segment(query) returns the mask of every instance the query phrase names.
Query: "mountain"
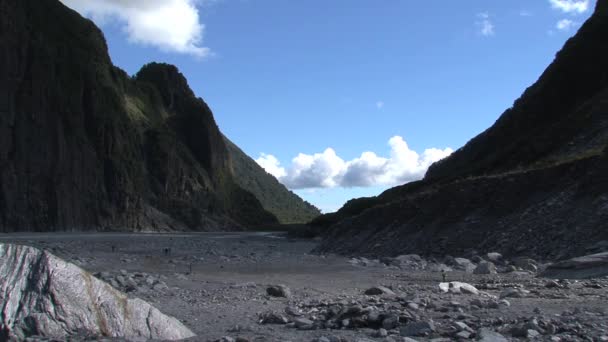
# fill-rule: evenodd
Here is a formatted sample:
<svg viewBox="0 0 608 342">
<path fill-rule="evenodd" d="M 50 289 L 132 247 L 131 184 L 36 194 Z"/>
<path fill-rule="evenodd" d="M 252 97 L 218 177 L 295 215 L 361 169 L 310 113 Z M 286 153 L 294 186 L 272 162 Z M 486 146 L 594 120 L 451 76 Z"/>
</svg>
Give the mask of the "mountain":
<svg viewBox="0 0 608 342">
<path fill-rule="evenodd" d="M 564 258 L 583 254 L 601 240 L 608 240 L 608 39 L 608 0 L 599 0 L 593 15 L 565 45 L 536 83 L 528 89 L 492 126 L 447 158 L 431 166 L 423 180 L 391 189 L 376 197 L 352 200 L 336 213 L 318 217 L 313 224 L 324 229 L 324 241 L 317 251 L 379 255 L 392 255 L 410 253 L 459 255 L 497 251 L 507 255 L 526 255 L 544 258 Z"/>
<path fill-rule="evenodd" d="M 277 223 L 276 217 L 265 210 L 253 194 L 237 185 L 232 174 L 232 163 L 228 149 L 207 104 L 193 93 L 184 77 L 174 66 L 154 63 L 146 65 L 132 78 L 111 63 L 103 34 L 94 24 L 55 0 L 0 0 L 0 231 L 132 230 L 141 231 L 237 229 Z"/>
<path fill-rule="evenodd" d="M 308 203 L 279 183 L 275 177 L 269 174 L 247 155 L 236 145 L 227 138 L 224 138 L 232 161 L 233 173 L 236 182 L 239 186 L 255 195 L 265 209 L 276 216 L 281 224 L 299 224 L 308 222 L 320 215 L 319 209 Z"/>
</svg>

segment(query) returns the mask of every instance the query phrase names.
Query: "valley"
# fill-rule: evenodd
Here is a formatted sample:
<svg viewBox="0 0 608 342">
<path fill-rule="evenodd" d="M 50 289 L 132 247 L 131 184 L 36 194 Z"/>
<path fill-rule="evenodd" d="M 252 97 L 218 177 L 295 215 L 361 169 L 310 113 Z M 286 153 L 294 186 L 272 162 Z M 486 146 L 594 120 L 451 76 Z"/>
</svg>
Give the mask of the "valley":
<svg viewBox="0 0 608 342">
<path fill-rule="evenodd" d="M 508 262 L 497 261 L 499 274 L 474 274 L 459 270 L 455 264 L 446 265 L 444 260 L 427 260 L 414 256 L 378 260 L 330 255 L 309 254 L 319 242 L 312 240 L 292 239 L 281 233 L 218 233 L 131 234 L 125 233 L 108 233 L 0 234 L 0 243 L 26 244 L 45 249 L 91 272 L 131 297 L 139 297 L 179 320 L 198 335 L 190 341 L 302 341 L 306 342 L 345 341 L 399 341 L 456 340 L 464 336 L 489 341 L 504 341 L 499 339 L 482 339 L 495 331 L 510 340 L 527 340 L 529 333 L 551 341 L 593 340 L 600 341 L 608 337 L 608 312 L 605 304 L 608 299 L 608 279 L 556 281 L 536 277 L 536 273 L 521 270 L 505 273 Z M 475 293 L 463 291 L 444 293 L 438 285 L 443 281 L 441 269 L 449 270 L 445 273 L 448 282 L 465 282 L 476 287 Z M 287 298 L 269 295 L 268 288 L 279 285 L 288 287 Z M 432 322 L 433 330 L 407 330 L 426 322 Z M 546 265 L 538 261 L 541 271 Z"/>
</svg>

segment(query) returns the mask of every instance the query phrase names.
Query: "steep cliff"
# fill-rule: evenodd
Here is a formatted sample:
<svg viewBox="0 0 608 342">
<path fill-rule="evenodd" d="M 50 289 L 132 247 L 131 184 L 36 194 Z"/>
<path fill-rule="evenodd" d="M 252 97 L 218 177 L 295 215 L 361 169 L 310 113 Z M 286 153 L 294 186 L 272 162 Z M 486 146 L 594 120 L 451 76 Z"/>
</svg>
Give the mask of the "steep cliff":
<svg viewBox="0 0 608 342">
<path fill-rule="evenodd" d="M 231 174 L 231 161 L 221 134 L 208 107 L 203 100 L 194 96 L 185 79 L 174 66 L 155 63 L 144 66 L 134 78 L 112 65 L 103 35 L 95 25 L 55 0 L 1 0 L 0 8 L 0 231 L 111 230 L 163 230 L 184 229 L 199 230 L 234 229 L 277 222 L 273 215 L 265 211 L 255 196 L 237 185 Z"/>
<path fill-rule="evenodd" d="M 563 258 L 582 254 L 597 241 L 608 237 L 608 91 L 608 0 L 599 0 L 594 14 L 566 44 L 540 78 L 491 127 L 444 160 L 433 165 L 423 180 L 388 190 L 379 196 L 351 201 L 336 213 L 320 217 L 313 223 L 326 228 L 325 240 L 319 250 L 346 253 L 363 253 L 381 255 L 412 253 L 437 254 L 499 251 L 505 254 L 523 254 L 552 258 Z"/>
</svg>

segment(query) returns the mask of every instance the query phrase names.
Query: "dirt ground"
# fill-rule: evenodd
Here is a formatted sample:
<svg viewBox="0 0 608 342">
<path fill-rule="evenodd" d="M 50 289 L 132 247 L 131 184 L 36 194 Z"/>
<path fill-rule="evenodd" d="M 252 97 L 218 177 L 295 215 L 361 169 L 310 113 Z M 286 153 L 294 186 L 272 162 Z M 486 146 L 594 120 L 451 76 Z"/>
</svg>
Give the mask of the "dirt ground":
<svg viewBox="0 0 608 342">
<path fill-rule="evenodd" d="M 444 273 L 448 281 L 465 281 L 483 292 L 479 294 L 443 292 L 438 288 L 444 274 L 427 270 L 405 269 L 375 261 L 357 262 L 342 256 L 308 254 L 318 243 L 312 240 L 293 240 L 280 233 L 188 233 L 182 234 L 54 233 L 50 234 L 20 234 L 0 235 L 0 242 L 24 244 L 50 250 L 55 254 L 77 264 L 132 296 L 147 300 L 164 312 L 181 320 L 198 335 L 193 341 L 240 340 L 247 341 L 409 341 L 405 335 L 420 341 L 433 339 L 440 341 L 475 339 L 484 338 L 483 329 L 499 332 L 509 340 L 535 339 L 551 341 L 590 340 L 608 340 L 608 279 L 554 282 L 523 272 L 487 275 L 476 275 L 455 271 Z M 402 330 L 412 322 L 432 322 L 433 330 L 409 335 Z M 268 285 L 286 285 L 291 291 L 289 298 L 270 296 L 267 292 Z M 378 312 L 386 318 L 393 314 L 397 314 L 400 323 L 396 326 L 372 319 L 372 312 Z M 286 319 L 280 324 L 261 324 L 272 312 Z M 378 295 L 364 295 L 365 290 L 382 285 L 391 291 Z M 508 289 L 525 289 L 514 296 L 500 297 Z M 345 313 L 355 306 L 362 313 Z M 137 280 L 125 286 L 125 278 Z"/>
</svg>

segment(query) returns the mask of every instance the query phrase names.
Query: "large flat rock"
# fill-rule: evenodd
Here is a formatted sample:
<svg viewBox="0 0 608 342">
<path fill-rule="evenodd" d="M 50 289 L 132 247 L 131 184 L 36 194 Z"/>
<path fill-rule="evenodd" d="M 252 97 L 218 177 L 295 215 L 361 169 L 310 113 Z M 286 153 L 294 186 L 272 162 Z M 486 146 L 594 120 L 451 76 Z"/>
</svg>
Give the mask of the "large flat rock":
<svg viewBox="0 0 608 342">
<path fill-rule="evenodd" d="M 195 336 L 192 332 L 175 318 L 165 315 L 145 301 L 138 299 L 132 299 L 73 264 L 67 262 L 48 252 L 31 247 L 0 243 L 0 340 L 22 340 L 26 337 L 34 335 L 57 338 L 65 338 L 71 336 L 95 336 L 168 340 L 177 340 Z"/>
<path fill-rule="evenodd" d="M 608 252 L 604 252 L 570 259 L 550 265 L 541 275 L 543 277 L 561 279 L 582 279 L 602 277 L 608 275 Z"/>
</svg>

